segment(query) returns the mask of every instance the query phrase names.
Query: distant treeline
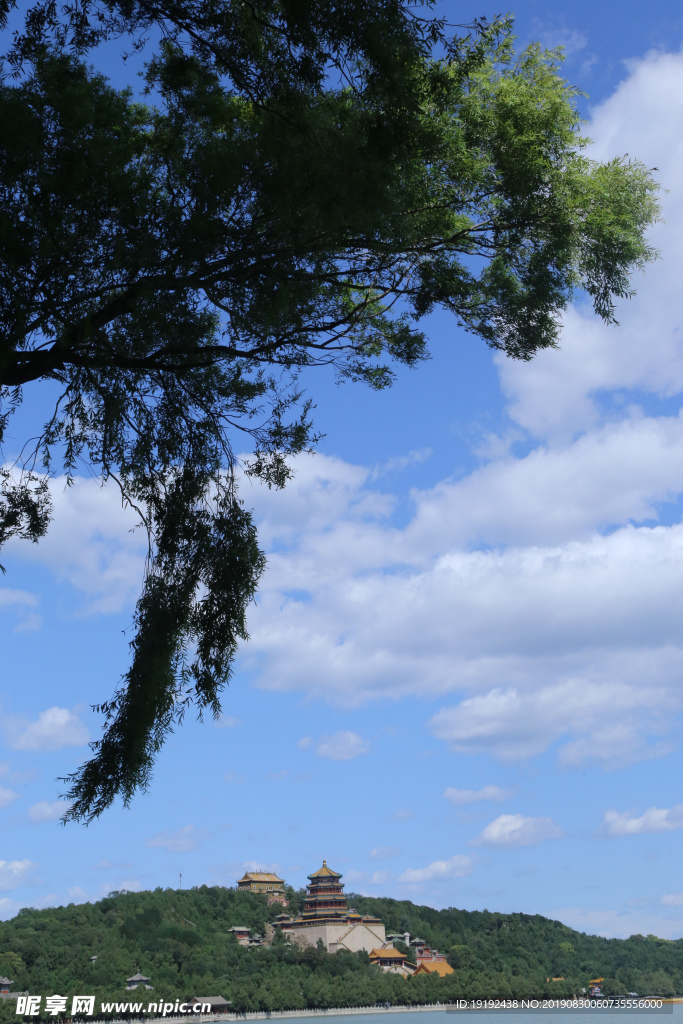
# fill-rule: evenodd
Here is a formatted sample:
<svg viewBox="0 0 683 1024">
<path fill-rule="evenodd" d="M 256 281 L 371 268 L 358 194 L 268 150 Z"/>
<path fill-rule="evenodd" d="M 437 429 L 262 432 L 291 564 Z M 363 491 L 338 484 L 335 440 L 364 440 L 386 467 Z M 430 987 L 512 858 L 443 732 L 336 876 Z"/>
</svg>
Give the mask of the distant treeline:
<svg viewBox="0 0 683 1024">
<path fill-rule="evenodd" d="M 222 995 L 239 1011 L 360 1006 L 384 1002 L 409 1005 L 482 997 L 560 997 L 582 992 L 591 978 L 604 977 L 603 990 L 606 994 L 683 995 L 683 940 L 671 941 L 637 935 L 625 940 L 606 939 L 578 932 L 542 916 L 463 911 L 451 908 L 439 911 L 405 901 L 351 895 L 348 902 L 359 911 L 381 917 L 389 933 L 408 933 L 447 953 L 455 973 L 443 979 L 422 975 L 406 980 L 370 964 L 367 953 L 328 954 L 323 948 L 289 946 L 277 931 L 270 946 L 246 948 L 238 945 L 229 928 L 244 925 L 263 935 L 281 906 L 268 907 L 264 896 L 218 887 L 204 886 L 189 890 L 157 890 L 138 893 L 114 893 L 99 902 L 44 909 L 22 909 L 14 919 L 0 923 L 0 972 L 13 980 L 12 989 L 43 995 L 96 995 L 98 1000 L 122 1000 L 126 979 L 139 969 L 150 977 L 154 992 L 135 991 L 134 999 L 170 999 Z M 0 1019 L 16 1021 L 14 1001 L 0 1002 Z M 304 894 L 290 890 L 291 906 L 295 911 Z M 566 980 L 550 982 L 546 979 L 561 976 Z"/>
</svg>

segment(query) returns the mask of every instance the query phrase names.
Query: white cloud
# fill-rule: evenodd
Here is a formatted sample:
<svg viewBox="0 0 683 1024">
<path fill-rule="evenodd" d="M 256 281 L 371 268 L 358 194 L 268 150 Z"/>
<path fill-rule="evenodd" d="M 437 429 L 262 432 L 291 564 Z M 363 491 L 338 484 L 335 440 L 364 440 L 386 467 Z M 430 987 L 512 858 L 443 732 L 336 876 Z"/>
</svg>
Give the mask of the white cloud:
<svg viewBox="0 0 683 1024">
<path fill-rule="evenodd" d="M 670 906 L 683 906 L 683 893 L 674 893 L 670 894 L 667 894 L 661 897 L 660 902 L 661 905 Z"/>
<path fill-rule="evenodd" d="M 447 860 L 436 860 L 424 868 L 408 869 L 399 876 L 398 881 L 408 883 L 423 883 L 467 876 L 471 873 L 473 865 L 473 858 L 463 855 L 456 855 Z"/>
<path fill-rule="evenodd" d="M 303 737 L 298 741 L 297 746 L 301 749 L 310 749 L 313 743 L 312 737 Z"/>
<path fill-rule="evenodd" d="M 12 608 L 16 609 L 20 614 L 19 622 L 13 627 L 13 632 L 25 632 L 40 628 L 42 617 L 34 610 L 38 604 L 38 599 L 35 595 L 25 591 L 0 586 L 0 611 Z"/>
<path fill-rule="evenodd" d="M 18 794 L 6 787 L 0 786 L 0 808 L 4 808 L 18 798 Z"/>
<path fill-rule="evenodd" d="M 146 845 L 152 848 L 162 848 L 172 852 L 185 852 L 198 849 L 202 843 L 206 842 L 212 836 L 208 830 L 199 828 L 193 825 L 188 825 L 176 831 L 167 830 L 148 839 Z M 130 884 L 126 884 L 125 888 L 130 888 Z"/>
<path fill-rule="evenodd" d="M 56 821 L 62 818 L 70 804 L 60 800 L 52 801 L 43 800 L 38 802 L 30 807 L 27 812 L 27 815 L 32 822 L 37 823 L 51 822 Z"/>
<path fill-rule="evenodd" d="M 114 483 L 103 487 L 100 480 L 77 477 L 73 486 L 67 487 L 65 477 L 58 477 L 49 482 L 54 515 L 47 535 L 36 545 L 12 538 L 5 548 L 14 558 L 47 566 L 59 578 L 68 582 L 88 598 L 80 611 L 105 613 L 116 612 L 132 605 L 138 594 L 142 581 L 147 543 L 146 535 L 138 527 L 138 516 L 130 508 L 122 508 L 120 494 Z"/>
<path fill-rule="evenodd" d="M 346 761 L 366 753 L 369 749 L 369 743 L 361 738 L 358 734 L 348 731 L 340 731 L 330 736 L 322 736 L 316 746 L 316 753 L 319 757 L 339 761 Z"/>
<path fill-rule="evenodd" d="M 624 420 L 605 424 L 573 440 L 537 447 L 522 458 L 511 456 L 495 459 L 458 482 L 445 482 L 418 494 L 416 515 L 407 532 L 416 551 L 429 551 L 435 544 L 554 544 L 591 536 L 595 530 L 630 521 L 636 522 L 658 517 L 658 503 L 674 500 L 683 489 L 683 415 L 646 417 L 634 409 Z"/>
<path fill-rule="evenodd" d="M 0 891 L 6 891 L 14 889 L 26 884 L 35 870 L 37 869 L 38 865 L 27 859 L 10 861 L 0 860 Z"/>
<path fill-rule="evenodd" d="M 215 722 L 215 726 L 222 728 L 228 728 L 230 729 L 235 728 L 242 724 L 242 720 L 240 718 L 229 716 L 223 716 Z"/>
<path fill-rule="evenodd" d="M 562 834 L 560 828 L 548 817 L 527 817 L 520 814 L 503 814 L 486 826 L 478 838 L 472 841 L 472 845 L 511 848 L 530 845 L 549 839 L 559 838 Z"/>
<path fill-rule="evenodd" d="M 630 812 L 618 812 L 614 810 L 608 810 L 604 816 L 604 826 L 608 834 L 615 836 L 622 836 L 658 833 L 683 828 L 683 803 L 668 809 L 662 809 L 655 807 L 648 808 L 640 817 L 635 816 Z"/>
<path fill-rule="evenodd" d="M 0 898 L 0 919 L 6 920 L 16 915 L 21 906 L 20 902 L 4 897 Z"/>
<path fill-rule="evenodd" d="M 88 897 L 88 894 L 81 886 L 77 885 L 67 889 L 67 891 L 70 901 L 78 903 L 87 901 Z"/>
<path fill-rule="evenodd" d="M 623 910 L 590 908 L 560 908 L 554 907 L 540 908 L 538 912 L 555 920 L 559 920 L 570 927 L 583 932 L 600 935 L 606 938 L 627 938 L 633 934 L 647 935 L 651 934 L 666 938 L 679 939 L 681 934 L 681 925 L 680 918 L 672 918 Z"/>
<path fill-rule="evenodd" d="M 391 818 L 394 821 L 401 822 L 406 821 L 411 819 L 415 816 L 412 811 L 405 809 L 400 809 L 392 813 Z"/>
<path fill-rule="evenodd" d="M 488 551 L 451 550 L 412 568 L 405 561 L 415 555 L 404 534 L 372 523 L 349 525 L 342 520 L 317 537 L 304 530 L 300 546 L 272 555 L 257 609 L 251 619 L 252 641 L 244 653 L 246 663 L 259 658 L 258 685 L 275 690 L 300 689 L 342 705 L 356 706 L 370 699 L 469 692 L 467 697 L 433 717 L 432 730 L 464 753 L 486 751 L 504 757 L 530 757 L 563 738 L 560 758 L 570 764 L 595 756 L 610 764 L 664 753 L 673 716 L 681 709 L 683 695 L 675 682 L 683 669 L 683 652 L 679 628 L 683 599 L 679 583 L 683 567 L 683 527 L 622 527 L 614 532 L 550 547 L 518 547 Z M 313 599 L 305 602 L 287 595 L 297 586 L 306 586 Z M 390 544 L 394 560 L 405 554 L 402 571 L 394 571 L 385 549 Z"/>
<path fill-rule="evenodd" d="M 505 759 L 527 758 L 542 752 L 555 740 L 567 735 L 587 734 L 564 744 L 559 750 L 559 759 L 566 764 L 577 764 L 592 758 L 612 766 L 669 752 L 670 746 L 659 737 L 669 730 L 665 712 L 680 710 L 680 696 L 661 685 L 650 691 L 638 684 L 636 672 L 643 659 L 637 657 L 630 674 L 624 663 L 627 655 L 607 655 L 603 652 L 602 665 L 591 666 L 580 675 L 565 670 L 560 658 L 553 659 L 558 682 L 539 686 L 526 693 L 513 687 L 504 690 L 496 689 L 440 710 L 430 721 L 435 736 L 449 742 L 456 753 L 473 753 L 488 750 Z M 662 669 L 673 651 L 661 652 Z M 610 667 L 621 683 L 606 678 Z M 654 669 L 658 656 L 652 652 L 648 660 Z M 539 659 L 538 670 L 546 659 Z"/>
<path fill-rule="evenodd" d="M 428 460 L 433 454 L 432 449 L 427 447 L 419 450 L 410 451 L 407 455 L 389 458 L 386 462 L 374 469 L 370 478 L 375 479 L 393 472 L 399 472 L 413 465 L 421 463 Z"/>
<path fill-rule="evenodd" d="M 230 783 L 243 784 L 246 780 L 246 775 L 234 773 L 226 773 L 225 778 L 225 782 Z"/>
<path fill-rule="evenodd" d="M 142 889 L 141 883 L 137 880 L 133 879 L 123 879 L 118 886 L 119 891 L 138 892 Z"/>
<path fill-rule="evenodd" d="M 371 850 L 369 855 L 372 860 L 380 861 L 390 859 L 398 855 L 402 851 L 398 848 L 393 846 L 383 846 L 374 848 Z"/>
<path fill-rule="evenodd" d="M 450 787 L 445 790 L 443 796 L 447 800 L 456 806 L 460 806 L 481 801 L 494 801 L 499 802 L 507 799 L 513 795 L 512 791 L 503 789 L 495 785 L 486 785 L 478 790 L 464 789 L 459 789 Z"/>
<path fill-rule="evenodd" d="M 17 725 L 9 730 L 9 744 L 14 750 L 31 751 L 45 750 L 54 751 L 59 750 L 66 746 L 81 746 L 88 742 L 88 731 L 76 714 L 65 708 L 54 706 L 41 713 L 36 721 L 22 726 Z"/>
<path fill-rule="evenodd" d="M 18 605 L 22 606 L 34 607 L 38 604 L 36 596 L 26 591 L 13 589 L 5 587 L 0 587 L 0 609 L 2 609 Z"/>
</svg>

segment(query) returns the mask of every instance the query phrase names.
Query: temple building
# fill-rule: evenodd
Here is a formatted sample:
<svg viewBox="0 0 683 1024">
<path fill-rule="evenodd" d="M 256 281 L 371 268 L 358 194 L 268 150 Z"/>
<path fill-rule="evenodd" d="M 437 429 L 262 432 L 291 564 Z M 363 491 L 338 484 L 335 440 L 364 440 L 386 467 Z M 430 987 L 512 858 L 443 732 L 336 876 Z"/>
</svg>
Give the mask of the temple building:
<svg viewBox="0 0 683 1024">
<path fill-rule="evenodd" d="M 322 867 L 310 876 L 303 908 L 299 917 L 290 917 L 284 914 L 278 915 L 273 923 L 281 928 L 284 935 L 292 941 L 307 945 L 316 945 L 320 939 L 330 953 L 344 949 L 354 952 L 362 950 L 368 952 L 383 947 L 386 943 L 385 927 L 379 919 L 368 915 L 364 916 L 348 908 L 341 881 L 342 875 L 330 869 L 324 860 Z"/>
<path fill-rule="evenodd" d="M 238 889 L 265 894 L 268 896 L 268 903 L 279 902 L 284 906 L 288 906 L 284 886 L 284 880 L 274 873 L 250 871 L 245 873 L 243 877 L 237 881 Z"/>
<path fill-rule="evenodd" d="M 425 941 L 417 937 L 409 944 L 415 948 L 416 958 L 416 962 L 418 966 L 424 965 L 427 966 L 436 962 L 447 963 L 447 955 L 426 945 Z"/>
<path fill-rule="evenodd" d="M 391 945 L 387 945 L 379 949 L 373 949 L 369 954 L 371 964 L 375 964 L 381 967 L 383 971 L 391 973 L 399 974 L 404 977 L 409 977 L 416 972 L 416 965 L 409 962 L 406 956 Z"/>
<path fill-rule="evenodd" d="M 423 961 L 419 963 L 414 973 L 415 975 L 422 974 L 435 974 L 441 977 L 454 973 L 454 970 L 445 959 L 437 961 Z"/>
<path fill-rule="evenodd" d="M 230 933 L 234 934 L 238 944 L 245 946 L 249 945 L 250 928 L 242 926 L 234 926 L 229 929 Z"/>
<path fill-rule="evenodd" d="M 147 983 L 151 980 L 149 977 L 142 975 L 138 968 L 136 974 L 125 980 L 127 981 L 126 990 L 134 990 L 141 986 L 148 990 L 153 990 L 152 986 Z"/>
</svg>

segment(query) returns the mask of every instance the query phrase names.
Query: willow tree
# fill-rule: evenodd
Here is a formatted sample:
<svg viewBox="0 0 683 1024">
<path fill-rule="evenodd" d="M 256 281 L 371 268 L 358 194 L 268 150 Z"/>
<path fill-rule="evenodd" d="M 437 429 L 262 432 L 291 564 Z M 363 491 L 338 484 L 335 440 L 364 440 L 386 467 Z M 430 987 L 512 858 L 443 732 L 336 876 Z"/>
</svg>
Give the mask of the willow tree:
<svg viewBox="0 0 683 1024">
<path fill-rule="evenodd" d="M 241 469 L 278 488 L 286 484 L 291 456 L 314 445 L 314 425 L 296 382 L 303 368 L 332 365 L 339 375 L 381 389 L 391 385 L 393 364 L 417 364 L 428 352 L 420 320 L 436 306 L 448 310 L 456 324 L 518 360 L 557 344 L 561 313 L 578 289 L 591 298 L 597 316 L 612 322 L 615 300 L 631 294 L 630 276 L 654 257 L 644 234 L 657 215 L 656 185 L 640 162 L 621 158 L 598 164 L 585 155 L 574 88 L 561 77 L 561 55 L 533 45 L 516 54 L 509 22 L 479 23 L 452 34 L 443 23 L 398 0 L 191 0 L 87 0 L 77 5 L 34 4 L 7 48 L 0 98 L 0 189 L 1 438 L 28 385 L 49 380 L 58 396 L 34 442 L 1 470 L 0 541 L 16 535 L 37 542 L 51 522 L 49 474 L 64 469 L 70 480 L 84 461 L 103 481 L 113 480 L 147 527 L 150 549 L 135 615 L 130 666 L 111 700 L 102 705 L 103 732 L 89 760 L 69 780 L 70 818 L 89 821 L 120 795 L 126 801 L 147 784 L 163 738 L 191 705 L 216 715 L 264 563 L 251 516 L 238 497 L 236 454 L 248 438 L 254 454 Z M 147 92 L 116 88 L 96 69 L 100 45 L 115 38 L 143 54 Z"/>
</svg>

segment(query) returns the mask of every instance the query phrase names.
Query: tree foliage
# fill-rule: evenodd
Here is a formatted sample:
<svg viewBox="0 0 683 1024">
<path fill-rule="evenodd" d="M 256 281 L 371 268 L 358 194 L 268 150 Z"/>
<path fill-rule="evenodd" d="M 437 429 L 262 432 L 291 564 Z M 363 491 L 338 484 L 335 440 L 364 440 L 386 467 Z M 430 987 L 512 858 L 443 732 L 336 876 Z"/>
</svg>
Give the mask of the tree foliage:
<svg viewBox="0 0 683 1024">
<path fill-rule="evenodd" d="M 339 376 L 382 389 L 392 382 L 392 363 L 414 365 L 428 355 L 419 321 L 437 305 L 451 312 L 456 323 L 516 359 L 557 344 L 561 313 L 577 290 L 588 295 L 598 316 L 613 322 L 615 300 L 631 294 L 630 276 L 655 256 L 644 234 L 657 215 L 656 185 L 641 163 L 620 157 L 599 165 L 585 155 L 574 88 L 561 77 L 560 55 L 534 45 L 516 54 L 509 21 L 481 22 L 453 37 L 442 22 L 400 2 L 277 0 L 158 3 L 148 0 L 77 4 L 34 3 L 5 55 L 0 101 L 0 225 L 7 243 L 0 258 L 0 436 L 30 383 L 46 381 L 56 390 L 53 411 L 35 440 L 1 471 L 0 542 L 14 535 L 38 542 L 48 527 L 51 508 L 46 479 L 61 466 L 71 480 L 82 464 L 117 486 L 149 530 L 150 551 L 135 620 L 131 665 L 113 699 L 102 705 L 105 729 L 91 759 L 69 780 L 70 818 L 89 821 L 120 795 L 125 801 L 146 784 L 164 736 L 191 703 L 216 715 L 238 643 L 247 638 L 245 612 L 265 565 L 251 518 L 239 499 L 237 453 L 249 444 L 254 452 L 243 469 L 274 487 L 286 484 L 291 457 L 315 445 L 314 425 L 296 379 L 309 366 L 333 366 Z M 94 69 L 100 43 L 123 37 L 145 55 L 146 96 L 116 88 Z"/>
<path fill-rule="evenodd" d="M 268 908 L 265 896 L 203 885 L 191 890 L 112 894 L 97 903 L 37 910 L 25 909 L 10 921 L 0 922 L 0 972 L 12 979 L 14 992 L 27 989 L 33 994 L 96 994 L 98 1001 L 121 1001 L 132 994 L 125 992 L 125 979 L 139 969 L 150 978 L 154 990 L 136 998 L 174 1000 L 200 995 L 223 995 L 238 1012 L 371 1005 L 382 1002 L 408 1006 L 464 998 L 533 998 L 579 994 L 591 977 L 605 977 L 604 990 L 612 995 L 635 991 L 643 995 L 683 994 L 683 942 L 638 936 L 623 941 L 584 934 L 538 915 L 469 912 L 451 908 L 439 911 L 405 901 L 352 896 L 356 907 L 381 916 L 389 933 L 398 927 L 445 951 L 456 948 L 463 961 L 444 979 L 422 975 L 406 980 L 371 965 L 367 953 L 328 953 L 315 947 L 300 948 L 275 938 L 270 946 L 240 947 L 228 929 L 238 925 L 263 934 L 279 906 Z M 7 1020 L 15 1019 L 14 1004 L 0 1006 Z M 564 975 L 565 982 L 548 982 L 547 977 Z"/>
</svg>

